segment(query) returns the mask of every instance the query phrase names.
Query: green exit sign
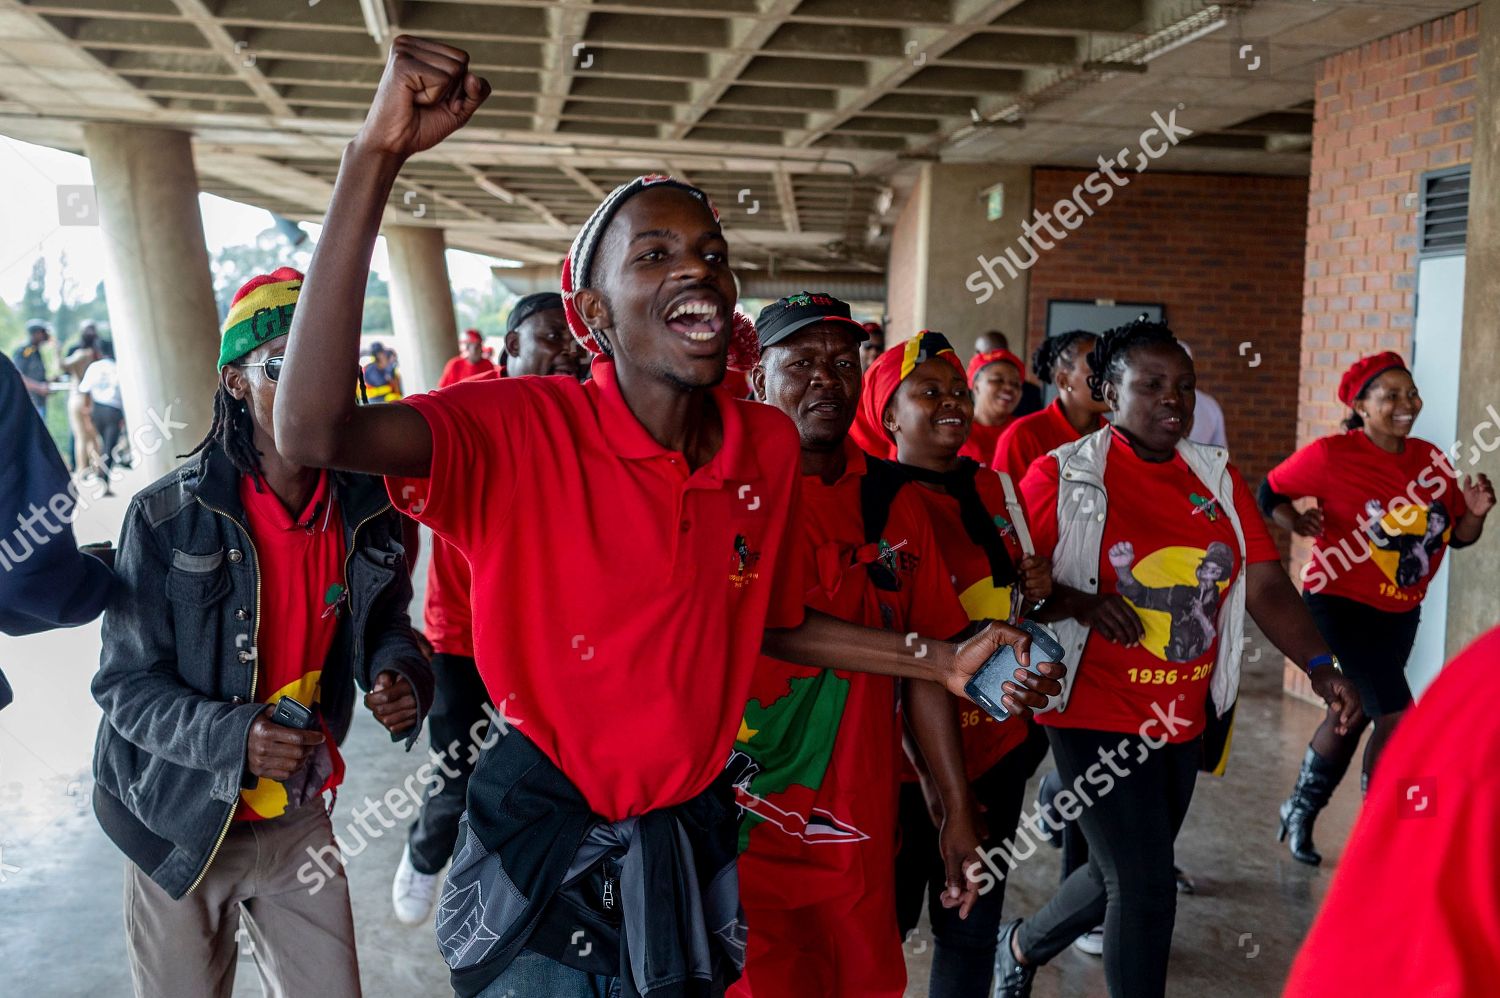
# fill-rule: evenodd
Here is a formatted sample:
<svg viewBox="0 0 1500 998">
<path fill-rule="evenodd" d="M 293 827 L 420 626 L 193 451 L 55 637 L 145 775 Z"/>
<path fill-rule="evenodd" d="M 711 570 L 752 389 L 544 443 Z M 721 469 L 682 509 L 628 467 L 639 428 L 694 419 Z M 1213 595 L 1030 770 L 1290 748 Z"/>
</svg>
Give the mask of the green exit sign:
<svg viewBox="0 0 1500 998">
<path fill-rule="evenodd" d="M 987 219 L 991 222 L 1003 218 L 1004 198 L 1004 183 L 995 185 L 984 192 Z"/>
</svg>

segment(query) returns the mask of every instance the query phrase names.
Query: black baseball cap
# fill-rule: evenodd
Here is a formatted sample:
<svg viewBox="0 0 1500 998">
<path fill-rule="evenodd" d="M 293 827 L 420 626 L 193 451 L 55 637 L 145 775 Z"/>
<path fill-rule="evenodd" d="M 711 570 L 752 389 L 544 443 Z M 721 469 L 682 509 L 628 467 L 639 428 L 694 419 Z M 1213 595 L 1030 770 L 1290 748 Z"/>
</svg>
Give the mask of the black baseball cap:
<svg viewBox="0 0 1500 998">
<path fill-rule="evenodd" d="M 803 292 L 776 300 L 761 310 L 755 324 L 758 337 L 762 349 L 781 341 L 807 326 L 820 321 L 834 321 L 848 323 L 857 343 L 866 340 L 869 335 L 862 324 L 852 319 L 848 304 L 828 294 L 812 292 Z"/>
</svg>

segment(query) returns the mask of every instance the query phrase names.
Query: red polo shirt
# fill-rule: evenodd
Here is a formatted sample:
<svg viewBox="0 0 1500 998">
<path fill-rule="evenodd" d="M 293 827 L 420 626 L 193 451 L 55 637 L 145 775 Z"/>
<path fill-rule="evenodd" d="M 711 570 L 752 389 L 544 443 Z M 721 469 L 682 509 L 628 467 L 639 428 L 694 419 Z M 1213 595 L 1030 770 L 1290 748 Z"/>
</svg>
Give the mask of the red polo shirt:
<svg viewBox="0 0 1500 998">
<path fill-rule="evenodd" d="M 321 674 L 344 608 L 344 563 L 346 551 L 340 510 L 331 493 L 329 472 L 323 471 L 305 508 L 295 519 L 268 486 L 257 492 L 252 476 L 241 476 L 239 494 L 254 547 L 262 602 L 256 638 L 257 700 L 271 704 L 288 695 L 309 708 L 321 701 Z M 250 821 L 281 816 L 288 808 L 288 792 L 284 783 L 261 777 L 254 788 L 241 791 L 242 806 L 236 812 L 237 819 Z M 333 788 L 342 780 L 344 764 L 324 725 L 325 742 L 309 764 L 319 792 Z"/>
<path fill-rule="evenodd" d="M 1204 485 L 1179 454 L 1166 462 L 1149 462 L 1138 456 L 1124 435 L 1114 430 L 1102 479 L 1109 499 L 1099 558 L 1099 593 L 1120 593 L 1142 621 L 1145 633 L 1140 645 L 1127 649 L 1092 631 L 1087 640 L 1066 710 L 1039 714 L 1038 724 L 1134 734 L 1154 715 L 1153 705 L 1175 701 L 1174 714 L 1192 723 L 1170 739 L 1178 743 L 1196 737 L 1205 728 L 1205 704 L 1218 646 L 1218 614 L 1232 580 L 1244 585 L 1245 562 L 1279 561 L 1279 553 L 1238 470 L 1230 467 L 1234 504 L 1245 540 L 1246 556 L 1242 560 L 1234 528 Z M 1054 458 L 1036 462 L 1022 484 L 1037 553 L 1051 555 L 1058 541 L 1059 468 Z M 1109 556 L 1117 544 L 1122 555 L 1130 553 L 1123 583 Z"/>
<path fill-rule="evenodd" d="M 559 376 L 470 381 L 403 400 L 426 419 L 434 439 L 430 478 L 387 479 L 395 505 L 452 542 L 473 568 L 474 658 L 494 703 L 569 777 L 599 814 L 612 820 L 683 802 L 702 791 L 722 771 L 741 718 L 765 628 L 799 625 L 804 587 L 797 541 L 800 448 L 795 426 L 771 406 L 733 400 L 720 388 L 711 393 L 723 422 L 724 444 L 704 466 L 692 471 L 682 454 L 658 445 L 634 416 L 622 396 L 611 360 L 596 358 L 590 382 Z"/>
<path fill-rule="evenodd" d="M 451 544 L 434 534 L 429 558 L 423 615 L 424 632 L 436 652 L 472 658 L 474 654 L 472 634 L 472 613 L 470 601 L 471 575 L 467 559 Z M 488 359 L 471 366 L 460 356 L 450 360 L 438 387 L 446 387 L 461 380 L 500 377 L 499 371 Z M 456 365 L 461 365 L 473 373 L 460 371 L 455 375 Z"/>
<path fill-rule="evenodd" d="M 918 496 L 928 511 L 939 548 L 950 573 L 950 587 L 956 592 L 968 620 L 1006 620 L 1010 611 L 1011 588 L 995 586 L 987 553 L 970 538 L 962 522 L 957 498 L 913 483 L 904 488 L 902 493 Z M 966 699 L 958 704 L 967 778 L 971 781 L 989 770 L 1012 749 L 1025 740 L 1029 722 L 1012 718 L 1002 723 Z M 995 519 L 1014 565 L 1024 558 L 1005 504 L 1003 488 L 996 473 L 980 469 L 975 478 L 976 489 L 989 514 Z M 907 779 L 915 779 L 915 772 L 907 766 Z"/>
<path fill-rule="evenodd" d="M 495 374 L 497 370 L 493 362 L 482 357 L 478 362 L 472 363 L 466 360 L 462 354 L 448 361 L 439 379 L 438 387 L 443 388 L 464 380 L 481 376 Z"/>
<path fill-rule="evenodd" d="M 1383 451 L 1361 429 L 1320 438 L 1298 450 L 1266 475 L 1271 490 L 1292 498 L 1315 497 L 1324 514 L 1324 529 L 1313 542 L 1313 553 L 1301 576 L 1310 592 L 1340 596 L 1397 614 L 1418 607 L 1444 556 L 1452 530 L 1467 508 L 1454 470 L 1441 450 L 1425 440 L 1410 437 L 1399 455 Z M 1372 502 L 1382 509 L 1379 521 L 1368 515 Z M 1362 518 L 1373 525 L 1368 531 L 1361 527 Z"/>
<path fill-rule="evenodd" d="M 973 421 L 970 426 L 968 437 L 959 452 L 960 456 L 970 457 L 985 467 L 990 467 L 999 440 L 1005 429 L 1015 420 L 1008 420 L 1004 425 L 992 426 Z"/>
<path fill-rule="evenodd" d="M 1500 630 L 1491 630 L 1449 663 L 1404 718 L 1381 755 L 1361 811 L 1318 914 L 1291 969 L 1285 998 L 1326 998 L 1333 995 L 1358 995 L 1370 998 L 1464 998 L 1494 993 L 1500 974 L 1500 826 L 1500 773 L 1492 762 L 1500 753 L 1500 728 L 1494 707 L 1500 696 Z"/>
<path fill-rule="evenodd" d="M 1060 401 L 1055 401 L 1038 411 L 1016 419 L 1005 429 L 997 443 L 990 466 L 998 471 L 1006 471 L 1018 484 L 1035 460 L 1061 445 L 1079 439 L 1082 435 L 1075 431 L 1062 409 Z M 1104 418 L 1100 416 L 1096 428 L 1106 425 Z"/>
<path fill-rule="evenodd" d="M 473 658 L 472 613 L 470 602 L 471 573 L 467 559 L 456 547 L 434 533 L 429 558 L 423 617 L 424 633 L 437 653 Z"/>
</svg>

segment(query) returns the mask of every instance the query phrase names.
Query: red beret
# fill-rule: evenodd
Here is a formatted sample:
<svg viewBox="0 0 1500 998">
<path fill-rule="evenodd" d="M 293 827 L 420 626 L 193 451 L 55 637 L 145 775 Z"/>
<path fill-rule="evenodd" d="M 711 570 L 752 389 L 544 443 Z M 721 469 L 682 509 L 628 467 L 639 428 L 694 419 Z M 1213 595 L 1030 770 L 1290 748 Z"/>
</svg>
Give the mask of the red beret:
<svg viewBox="0 0 1500 998">
<path fill-rule="evenodd" d="M 1338 389 L 1338 398 L 1346 406 L 1353 408 L 1354 403 L 1371 381 L 1386 371 L 1394 369 L 1407 370 L 1406 364 L 1403 358 L 1395 352 L 1388 351 L 1360 359 L 1349 368 L 1341 377 Z"/>
<path fill-rule="evenodd" d="M 1015 367 L 1024 381 L 1026 371 L 1025 364 L 1018 356 L 1006 349 L 997 349 L 976 354 L 969 362 L 967 374 L 971 388 L 979 372 L 991 363 L 1000 362 L 1008 363 Z"/>
<path fill-rule="evenodd" d="M 465 331 L 465 339 L 470 342 L 478 343 L 482 344 L 483 340 L 482 335 L 478 329 L 470 328 Z"/>
</svg>

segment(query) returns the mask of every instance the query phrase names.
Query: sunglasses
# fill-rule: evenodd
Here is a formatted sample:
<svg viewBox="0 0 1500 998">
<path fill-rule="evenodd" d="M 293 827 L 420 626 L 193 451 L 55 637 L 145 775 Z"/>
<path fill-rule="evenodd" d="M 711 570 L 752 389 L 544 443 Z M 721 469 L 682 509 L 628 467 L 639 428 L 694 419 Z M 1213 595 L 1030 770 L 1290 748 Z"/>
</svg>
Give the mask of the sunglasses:
<svg viewBox="0 0 1500 998">
<path fill-rule="evenodd" d="M 263 362 L 239 365 L 244 368 L 264 368 L 266 376 L 271 382 L 279 382 L 283 364 L 284 357 L 278 355 Z"/>
</svg>

